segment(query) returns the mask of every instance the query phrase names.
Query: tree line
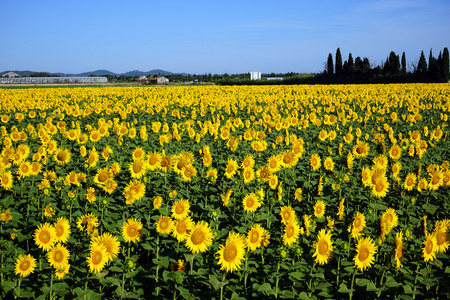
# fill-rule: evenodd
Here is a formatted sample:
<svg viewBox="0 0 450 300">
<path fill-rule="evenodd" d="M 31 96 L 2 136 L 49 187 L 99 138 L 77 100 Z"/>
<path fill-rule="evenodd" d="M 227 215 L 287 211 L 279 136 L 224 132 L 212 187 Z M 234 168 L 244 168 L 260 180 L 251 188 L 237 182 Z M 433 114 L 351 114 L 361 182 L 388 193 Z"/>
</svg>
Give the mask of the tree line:
<svg viewBox="0 0 450 300">
<path fill-rule="evenodd" d="M 404 51 L 401 57 L 392 50 L 384 62 L 380 65 L 373 67 L 367 57 L 362 58 L 358 56 L 354 60 L 351 53 L 349 53 L 348 59 L 343 62 L 340 48 L 337 48 L 334 61 L 331 52 L 328 56 L 325 70 L 317 79 L 330 83 L 373 83 L 428 82 L 449 82 L 449 52 L 447 47 L 440 51 L 437 57 L 434 57 L 431 49 L 428 58 L 428 63 L 422 50 L 419 60 L 417 64 L 412 63 L 411 67 L 408 71 L 406 60 L 406 55 Z"/>
</svg>

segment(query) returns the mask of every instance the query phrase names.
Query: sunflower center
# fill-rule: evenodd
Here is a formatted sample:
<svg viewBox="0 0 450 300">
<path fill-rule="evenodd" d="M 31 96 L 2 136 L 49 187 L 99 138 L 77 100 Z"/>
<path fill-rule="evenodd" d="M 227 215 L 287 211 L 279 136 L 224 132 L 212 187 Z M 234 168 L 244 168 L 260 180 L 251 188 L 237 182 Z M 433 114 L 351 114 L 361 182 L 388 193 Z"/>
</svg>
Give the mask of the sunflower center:
<svg viewBox="0 0 450 300">
<path fill-rule="evenodd" d="M 181 214 L 183 213 L 185 209 L 184 210 L 184 206 L 179 204 L 179 205 L 176 206 L 176 210 L 175 210 L 177 214 Z"/>
<path fill-rule="evenodd" d="M 23 271 L 27 271 L 30 267 L 31 265 L 29 261 L 23 261 L 20 265 L 20 269 Z"/>
<path fill-rule="evenodd" d="M 319 206 L 316 208 L 316 212 L 318 215 L 322 213 L 322 208 L 323 207 Z"/>
<path fill-rule="evenodd" d="M 363 154 L 364 152 L 364 147 L 361 145 L 357 147 L 356 152 L 359 154 Z"/>
<path fill-rule="evenodd" d="M 291 215 L 290 214 L 288 211 L 284 211 L 286 212 L 283 212 L 283 219 L 285 220 L 289 220 Z"/>
<path fill-rule="evenodd" d="M 205 237 L 204 233 L 200 230 L 195 230 L 193 234 L 191 239 L 193 243 L 193 244 L 198 245 L 202 243 L 205 239 Z"/>
<path fill-rule="evenodd" d="M 322 255 L 326 255 L 327 252 L 329 247 L 327 241 L 320 241 L 319 244 L 318 251 L 319 249 L 319 254 Z"/>
<path fill-rule="evenodd" d="M 273 159 L 270 163 L 270 167 L 272 168 L 276 168 L 277 166 L 277 162 L 274 160 Z"/>
<path fill-rule="evenodd" d="M 184 175 L 189 178 L 193 176 L 193 174 L 191 170 L 187 168 L 186 170 L 185 168 Z"/>
<path fill-rule="evenodd" d="M 427 254 L 431 254 L 433 251 L 433 243 L 430 241 L 428 241 L 426 246 L 426 250 Z"/>
<path fill-rule="evenodd" d="M 254 200 L 252 198 L 248 198 L 250 199 L 247 199 L 246 203 L 247 207 L 253 207 L 254 205 Z"/>
<path fill-rule="evenodd" d="M 62 252 L 60 251 L 56 251 L 54 254 L 53 258 L 56 263 L 61 263 L 63 260 L 64 256 Z"/>
<path fill-rule="evenodd" d="M 100 173 L 98 177 L 100 182 L 105 182 L 108 178 L 109 177 L 107 173 L 103 172 L 105 173 Z"/>
<path fill-rule="evenodd" d="M 361 221 L 358 217 L 357 219 L 355 219 L 354 223 L 354 227 L 357 228 L 361 226 Z"/>
<path fill-rule="evenodd" d="M 257 231 L 253 231 L 250 237 L 250 242 L 252 243 L 256 243 L 258 241 L 259 237 L 259 233 Z"/>
<path fill-rule="evenodd" d="M 56 225 L 55 229 L 56 233 L 56 237 L 57 235 L 58 237 L 63 235 L 64 231 L 63 227 L 60 225 Z"/>
<path fill-rule="evenodd" d="M 95 265 L 99 264 L 102 260 L 102 253 L 99 251 L 95 251 L 92 255 L 92 263 Z"/>
<path fill-rule="evenodd" d="M 434 185 L 438 184 L 439 180 L 439 176 L 435 175 L 433 175 L 432 180 L 432 184 Z"/>
<path fill-rule="evenodd" d="M 364 248 L 360 249 L 358 257 L 360 261 L 364 261 L 369 257 L 369 253 L 370 254 L 368 249 L 367 248 Z"/>
<path fill-rule="evenodd" d="M 64 151 L 60 151 L 57 156 L 58 160 L 61 161 L 65 161 L 67 157 L 66 153 Z"/>
<path fill-rule="evenodd" d="M 187 228 L 186 229 L 186 225 L 182 222 L 178 224 L 177 227 L 177 231 L 179 234 L 183 234 L 185 233 Z"/>
<path fill-rule="evenodd" d="M 379 181 L 378 183 L 377 181 L 376 187 L 376 191 L 379 192 L 383 191 L 384 187 L 384 186 L 383 182 Z"/>
<path fill-rule="evenodd" d="M 441 245 L 445 243 L 446 241 L 446 237 L 445 233 L 444 233 L 440 231 L 436 234 L 437 244 L 440 245 Z"/>
<path fill-rule="evenodd" d="M 45 231 L 42 231 L 39 235 L 39 239 L 41 242 L 42 243 L 46 244 L 50 242 L 50 236 L 49 232 Z"/>
<path fill-rule="evenodd" d="M 294 229 L 293 225 L 290 224 L 286 229 L 286 236 L 289 238 L 293 236 L 294 234 Z"/>
<path fill-rule="evenodd" d="M 138 232 L 137 228 L 133 227 L 135 226 L 130 226 L 129 228 L 128 226 L 127 233 L 130 237 L 132 237 L 136 236 Z M 167 227 L 167 223 L 166 226 L 164 227 Z"/>
<path fill-rule="evenodd" d="M 134 173 L 138 173 L 142 171 L 142 163 L 140 162 L 135 162 L 133 165 L 133 169 Z"/>
<path fill-rule="evenodd" d="M 236 258 L 238 251 L 237 252 L 237 247 L 234 245 L 229 245 L 225 248 L 224 253 L 224 257 L 225 261 L 230 262 L 231 262 Z"/>
</svg>

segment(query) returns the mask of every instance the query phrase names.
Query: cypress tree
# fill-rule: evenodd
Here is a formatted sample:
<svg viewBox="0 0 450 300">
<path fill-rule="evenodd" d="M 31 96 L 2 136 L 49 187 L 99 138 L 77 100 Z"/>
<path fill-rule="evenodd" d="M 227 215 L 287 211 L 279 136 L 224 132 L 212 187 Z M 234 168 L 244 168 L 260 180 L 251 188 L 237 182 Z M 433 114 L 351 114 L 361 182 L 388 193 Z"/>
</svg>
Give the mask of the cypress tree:
<svg viewBox="0 0 450 300">
<path fill-rule="evenodd" d="M 402 53 L 401 64 L 401 72 L 402 74 L 406 74 L 406 59 L 405 52 Z"/>
<path fill-rule="evenodd" d="M 416 72 L 419 76 L 422 75 L 426 74 L 428 69 L 427 70 L 427 65 L 426 60 L 422 49 L 421 53 L 417 67 Z"/>
<path fill-rule="evenodd" d="M 335 60 L 336 58 L 335 67 L 335 74 L 338 76 L 340 76 L 342 73 L 343 68 L 341 52 L 340 53 L 340 48 L 337 48 L 336 55 Z"/>
<path fill-rule="evenodd" d="M 444 77 L 443 75 L 444 82 L 448 82 L 449 80 L 449 71 L 450 73 L 449 66 L 449 51 L 447 47 L 445 47 L 443 51 L 442 58 L 441 72 L 443 72 Z"/>
<path fill-rule="evenodd" d="M 334 73 L 334 71 L 333 58 L 331 53 L 330 52 L 328 57 L 327 64 L 327 74 L 329 75 L 333 75 Z"/>
</svg>

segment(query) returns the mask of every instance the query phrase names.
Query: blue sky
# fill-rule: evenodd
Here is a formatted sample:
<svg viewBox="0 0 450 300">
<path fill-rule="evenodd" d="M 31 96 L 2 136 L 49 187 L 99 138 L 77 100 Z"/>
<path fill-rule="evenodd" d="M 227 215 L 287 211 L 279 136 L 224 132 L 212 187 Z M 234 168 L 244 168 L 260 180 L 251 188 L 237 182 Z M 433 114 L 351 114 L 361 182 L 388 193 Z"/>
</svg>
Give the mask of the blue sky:
<svg viewBox="0 0 450 300">
<path fill-rule="evenodd" d="M 148 71 L 154 69 L 195 74 L 245 73 L 251 71 L 283 73 L 288 72 L 313 73 L 322 72 L 329 53 L 334 55 L 338 46 L 345 61 L 350 53 L 354 56 L 368 57 L 373 65 L 378 65 L 393 51 L 400 55 L 405 51 L 408 64 L 417 63 L 422 49 L 428 59 L 431 47 L 435 57 L 445 47 L 450 47 L 450 0 L 441 0 L 303 1 L 299 0 L 219 1 L 151 1 L 131 0 L 127 1 L 65 0 L 54 1 L 0 0 L 0 71 L 17 70 L 75 73 L 105 69 L 118 73 L 134 70 Z"/>
</svg>

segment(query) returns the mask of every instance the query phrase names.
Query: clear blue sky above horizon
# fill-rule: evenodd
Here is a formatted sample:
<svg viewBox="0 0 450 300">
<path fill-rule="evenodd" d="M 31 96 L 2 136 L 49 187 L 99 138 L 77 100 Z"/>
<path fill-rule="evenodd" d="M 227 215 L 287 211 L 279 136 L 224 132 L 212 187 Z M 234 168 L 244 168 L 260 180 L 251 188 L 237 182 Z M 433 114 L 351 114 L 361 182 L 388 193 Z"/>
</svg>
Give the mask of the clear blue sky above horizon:
<svg viewBox="0 0 450 300">
<path fill-rule="evenodd" d="M 336 50 L 339 46 L 344 61 L 350 51 L 353 57 L 368 57 L 373 65 L 380 65 L 393 50 L 400 55 L 405 52 L 408 65 L 417 63 L 422 49 L 427 59 L 431 48 L 435 57 L 446 47 L 450 47 L 450 0 L 404 0 L 338 1 L 334 0 L 316 1 L 287 0 L 273 1 L 201 1 L 150 1 L 134 0 L 126 1 L 104 0 L 56 1 L 0 0 L 0 42 L 0 72 L 12 70 L 26 70 L 47 72 L 78 73 L 104 69 L 117 73 L 134 70 L 149 71 L 154 69 L 195 74 L 233 74 L 254 71 L 282 73 L 290 72 L 307 73 L 322 72 L 329 53 L 335 57 Z"/>
</svg>

